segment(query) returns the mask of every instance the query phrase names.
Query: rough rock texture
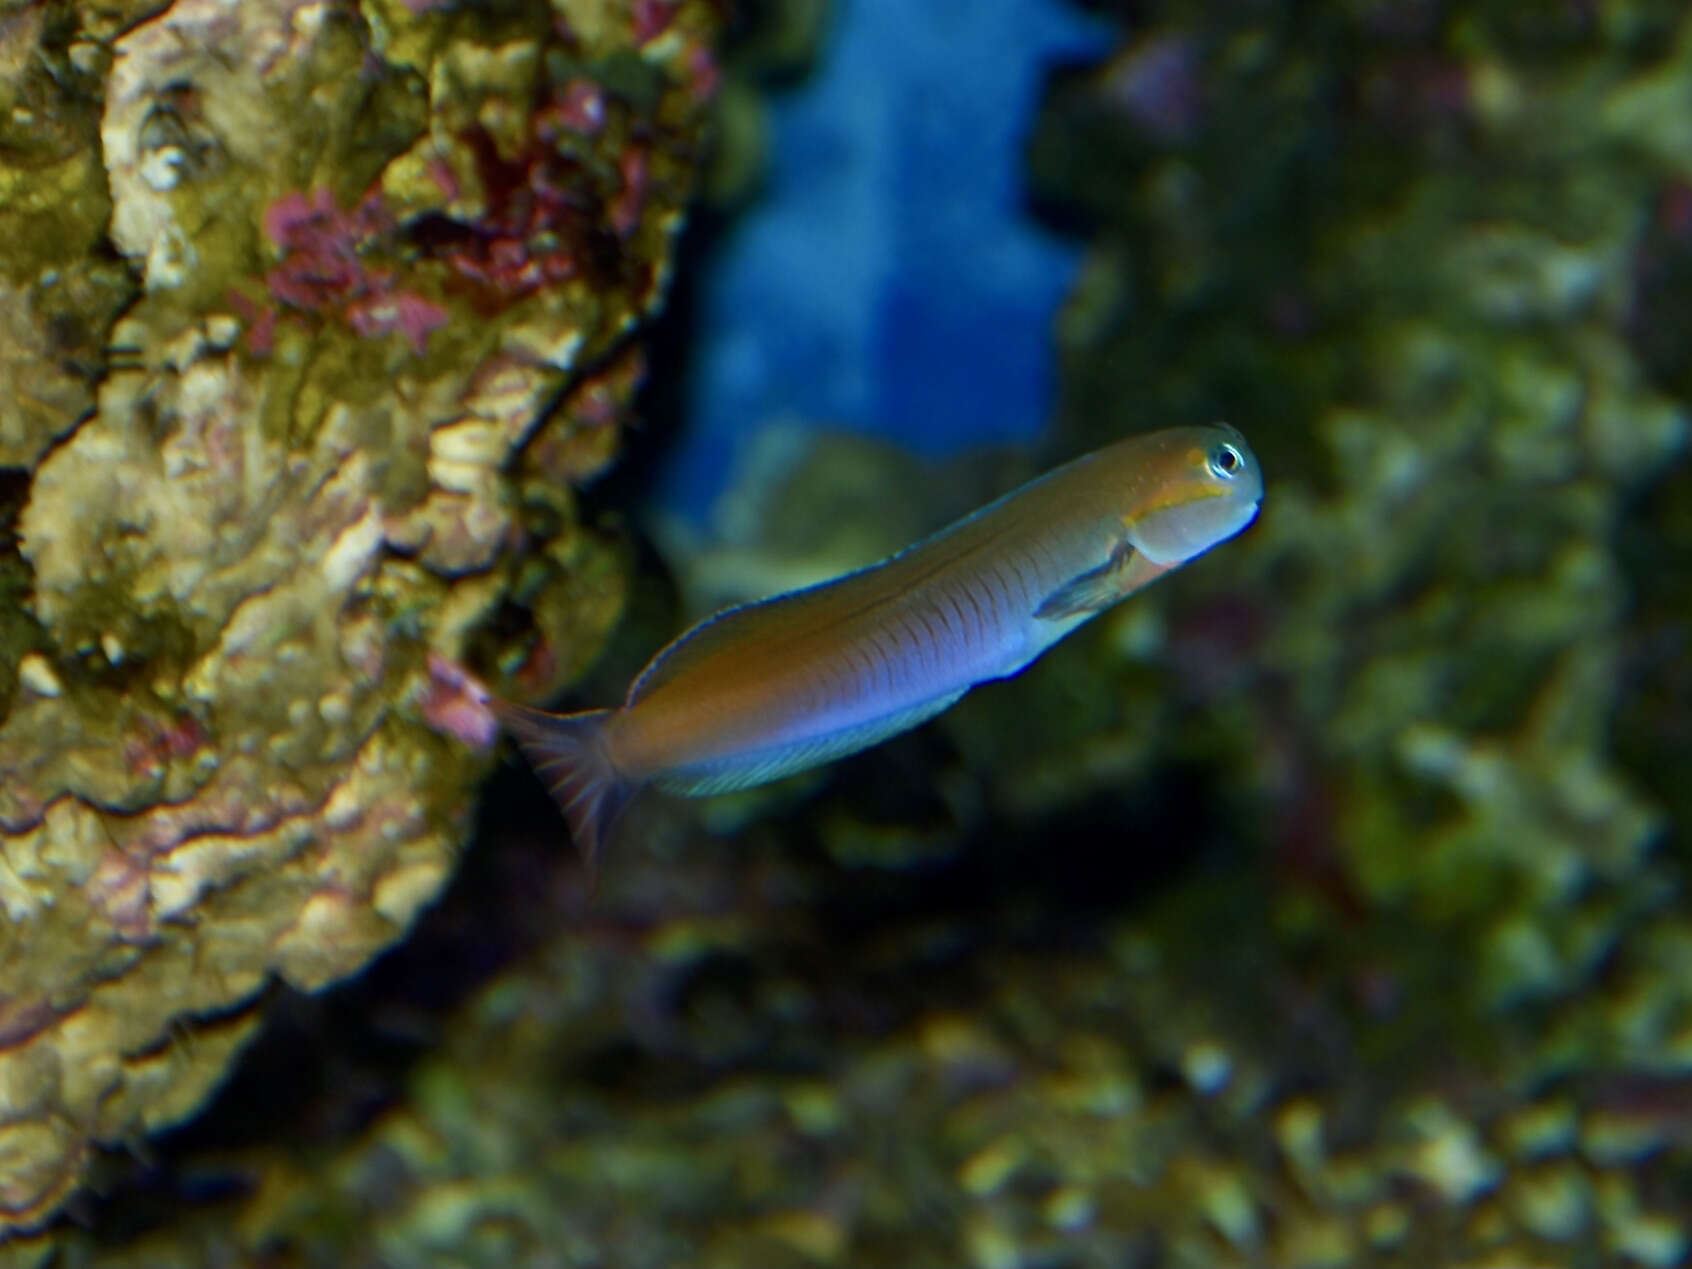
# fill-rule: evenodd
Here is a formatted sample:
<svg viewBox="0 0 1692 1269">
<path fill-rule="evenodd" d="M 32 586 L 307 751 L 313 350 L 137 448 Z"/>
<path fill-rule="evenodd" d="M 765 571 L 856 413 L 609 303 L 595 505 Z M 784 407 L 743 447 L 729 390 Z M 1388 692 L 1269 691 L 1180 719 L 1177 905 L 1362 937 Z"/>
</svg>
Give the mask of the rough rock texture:
<svg viewBox="0 0 1692 1269">
<path fill-rule="evenodd" d="M 92 1143 L 118 1141 L 178 1120 L 202 1102 L 258 1019 L 254 1001 L 270 978 L 313 989 L 354 972 L 406 930 L 453 869 L 493 732 L 462 663 L 517 695 L 548 695 L 580 670 L 621 608 L 617 553 L 577 522 L 571 488 L 608 461 L 640 364 L 623 337 L 658 298 L 713 75 L 699 11 L 644 3 L 445 5 L 182 0 L 166 9 L 13 5 L 0 15 L 0 114 L 29 144 L 8 144 L 0 191 L 0 364 L 12 367 L 0 413 L 0 584 L 10 597 L 0 627 L 0 1229 L 39 1222 L 75 1186 Z"/>
<path fill-rule="evenodd" d="M 126 25 L 163 6 L 155 3 L 108 4 L 74 16 L 63 6 L 17 3 L 0 4 L 0 141 L 7 158 L 0 176 L 0 239 L 7 247 L 0 265 L 0 371 L 8 388 L 0 400 L 0 467 L 29 467 L 91 407 L 110 321 L 134 292 L 131 276 L 103 244 L 111 203 L 98 145 L 101 81 L 109 57 L 102 45 Z"/>
</svg>

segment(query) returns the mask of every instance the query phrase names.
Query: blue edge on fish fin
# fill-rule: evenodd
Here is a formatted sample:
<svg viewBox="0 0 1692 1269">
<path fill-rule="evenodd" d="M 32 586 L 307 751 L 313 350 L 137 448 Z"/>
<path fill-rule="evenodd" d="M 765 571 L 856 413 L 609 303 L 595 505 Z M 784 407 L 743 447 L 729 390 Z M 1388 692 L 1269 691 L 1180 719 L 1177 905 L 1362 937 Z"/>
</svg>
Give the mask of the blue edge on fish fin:
<svg viewBox="0 0 1692 1269">
<path fill-rule="evenodd" d="M 499 701 L 492 702 L 497 718 L 516 742 L 563 812 L 573 839 L 590 875 L 597 872 L 598 857 L 616 822 L 639 786 L 623 777 L 610 760 L 601 739 L 605 720 L 613 711 L 606 709 L 559 715 Z"/>
</svg>

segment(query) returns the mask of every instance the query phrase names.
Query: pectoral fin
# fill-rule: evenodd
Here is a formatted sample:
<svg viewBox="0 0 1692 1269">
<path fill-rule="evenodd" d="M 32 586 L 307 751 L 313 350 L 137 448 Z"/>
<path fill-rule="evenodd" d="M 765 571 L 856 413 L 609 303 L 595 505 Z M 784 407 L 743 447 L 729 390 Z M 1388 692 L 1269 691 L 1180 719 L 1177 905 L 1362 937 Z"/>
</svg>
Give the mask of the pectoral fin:
<svg viewBox="0 0 1692 1269">
<path fill-rule="evenodd" d="M 1063 620 L 1079 616 L 1089 616 L 1105 610 L 1166 571 L 1168 567 L 1155 564 L 1136 551 L 1132 544 L 1124 538 L 1103 564 L 1077 576 L 1048 596 L 1036 610 L 1035 617 L 1048 620 Z"/>
<path fill-rule="evenodd" d="M 1123 569 L 1134 554 L 1134 548 L 1124 539 L 1102 565 L 1080 574 L 1046 597 L 1034 613 L 1038 619 L 1061 620 L 1080 615 L 1096 613 L 1115 603 L 1122 595 L 1119 579 Z"/>
</svg>

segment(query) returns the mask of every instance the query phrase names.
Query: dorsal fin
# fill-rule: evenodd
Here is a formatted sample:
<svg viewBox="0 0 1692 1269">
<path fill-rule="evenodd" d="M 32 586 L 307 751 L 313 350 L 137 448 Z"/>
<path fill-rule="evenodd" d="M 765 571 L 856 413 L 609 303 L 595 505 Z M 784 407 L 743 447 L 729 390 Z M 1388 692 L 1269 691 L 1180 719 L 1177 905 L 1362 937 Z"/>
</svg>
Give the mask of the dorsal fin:
<svg viewBox="0 0 1692 1269">
<path fill-rule="evenodd" d="M 724 650 L 747 647 L 750 639 L 767 653 L 777 652 L 786 633 L 801 633 L 824 621 L 839 619 L 851 602 L 850 590 L 889 561 L 882 562 L 791 592 L 726 608 L 676 637 L 653 657 L 629 688 L 624 706 L 632 706 L 679 675 Z M 878 594 L 872 582 L 867 594 L 872 597 Z"/>
<path fill-rule="evenodd" d="M 763 600 L 725 609 L 679 635 L 657 653 L 629 686 L 625 706 L 632 706 L 689 666 L 709 657 L 743 637 L 753 611 L 765 609 L 777 600 Z"/>
<path fill-rule="evenodd" d="M 1030 489 L 1046 484 L 1055 473 L 1049 473 L 897 552 L 844 575 L 774 597 L 727 608 L 678 636 L 652 659 L 631 685 L 624 705 L 633 706 L 685 672 L 725 651 L 755 646 L 764 655 L 776 655 L 788 639 L 841 624 L 883 604 L 901 602 L 935 574 L 958 566 L 972 555 L 992 552 L 1004 531 L 1007 510 Z M 1092 460 L 1090 456 L 1069 465 L 1075 469 Z"/>
</svg>

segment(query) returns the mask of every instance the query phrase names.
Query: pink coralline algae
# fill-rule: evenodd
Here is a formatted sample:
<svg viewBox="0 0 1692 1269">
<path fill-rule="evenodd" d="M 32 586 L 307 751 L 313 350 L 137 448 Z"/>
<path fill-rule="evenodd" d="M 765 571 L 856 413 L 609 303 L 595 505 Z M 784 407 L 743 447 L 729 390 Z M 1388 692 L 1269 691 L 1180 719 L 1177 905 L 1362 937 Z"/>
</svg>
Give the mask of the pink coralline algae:
<svg viewBox="0 0 1692 1269">
<path fill-rule="evenodd" d="M 669 27 L 675 16 L 678 5 L 671 0 L 633 0 L 632 10 L 635 44 L 644 45 L 662 35 Z"/>
<path fill-rule="evenodd" d="M 282 264 L 267 275 L 268 286 L 279 300 L 314 313 L 335 307 L 368 288 L 368 275 L 359 258 L 358 243 L 383 227 L 379 199 L 366 199 L 349 212 L 338 209 L 329 190 L 319 187 L 309 198 L 294 190 L 274 202 L 264 213 L 264 230 L 282 256 Z"/>
<path fill-rule="evenodd" d="M 608 231 L 626 237 L 627 222 L 615 210 L 630 201 L 631 180 L 644 175 L 627 167 L 628 155 L 638 151 L 636 141 L 618 158 L 619 185 L 598 197 L 584 190 L 575 143 L 598 135 L 604 123 L 605 101 L 602 90 L 577 78 L 562 85 L 537 110 L 515 153 L 508 153 L 480 122 L 467 126 L 461 140 L 472 165 L 462 177 L 452 169 L 434 171 L 436 181 L 454 197 L 466 184 L 479 191 L 484 204 L 475 221 L 441 217 L 424 217 L 415 224 L 415 238 L 429 255 L 446 263 L 459 278 L 472 282 L 495 306 L 581 275 L 601 274 L 618 253 L 604 240 Z"/>
<path fill-rule="evenodd" d="M 394 229 L 383 209 L 379 193 L 365 197 L 351 210 L 338 209 L 328 189 L 318 187 L 309 198 L 296 191 L 282 196 L 264 212 L 264 229 L 281 256 L 280 263 L 265 275 L 270 293 L 282 303 L 307 312 L 339 311 L 356 332 L 366 338 L 401 332 L 419 356 L 426 351 L 428 334 L 446 323 L 447 309 L 417 294 L 398 289 L 392 273 L 367 267 L 362 258 L 362 247 Z"/>
<path fill-rule="evenodd" d="M 436 652 L 431 652 L 428 659 L 429 678 L 421 696 L 420 707 L 423 718 L 436 730 L 481 750 L 491 747 L 498 735 L 498 722 L 489 705 L 490 696 L 486 688 L 464 669 Z"/>
<path fill-rule="evenodd" d="M 629 334 L 654 307 L 699 150 L 698 66 L 716 11 L 691 2 L 636 17 L 623 0 L 524 0 L 467 16 L 458 4 L 181 1 L 144 10 L 65 8 L 101 81 L 82 90 L 104 110 L 66 151 L 92 180 L 37 182 L 36 197 L 100 195 L 62 217 L 94 264 L 47 260 L 62 289 L 30 309 L 0 283 L 0 330 L 32 335 L 35 313 L 78 302 L 99 347 L 123 350 L 87 393 L 44 389 L 28 418 L 0 413 L 0 558 L 0 1018 L 0 1233 L 39 1225 L 76 1186 L 100 1143 L 129 1140 L 194 1112 L 258 1023 L 262 988 L 275 979 L 309 991 L 357 971 L 404 932 L 452 873 L 496 735 L 482 681 L 507 695 L 553 695 L 594 656 L 620 611 L 625 585 L 619 553 L 580 524 L 572 488 L 612 460 L 640 368 Z M 25 16 L 6 38 L 71 38 Z M 0 87 L 44 56 L 40 49 L 0 64 Z M 100 289 L 116 247 L 123 286 Z M 0 242 L 10 270 L 25 240 Z"/>
<path fill-rule="evenodd" d="M 367 296 L 348 306 L 347 315 L 349 323 L 357 333 L 368 338 L 396 332 L 403 333 L 416 353 L 422 355 L 426 348 L 428 334 L 446 323 L 448 315 L 447 310 L 419 296 L 401 292 Z"/>
<path fill-rule="evenodd" d="M 552 140 L 557 134 L 549 134 L 548 125 L 555 125 L 584 136 L 592 136 L 604 125 L 606 106 L 604 93 L 598 85 L 589 79 L 577 78 L 569 81 L 564 87 L 557 105 L 537 115 L 538 131 L 543 140 Z"/>
</svg>

